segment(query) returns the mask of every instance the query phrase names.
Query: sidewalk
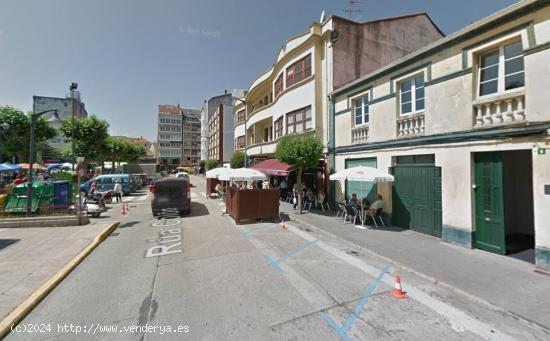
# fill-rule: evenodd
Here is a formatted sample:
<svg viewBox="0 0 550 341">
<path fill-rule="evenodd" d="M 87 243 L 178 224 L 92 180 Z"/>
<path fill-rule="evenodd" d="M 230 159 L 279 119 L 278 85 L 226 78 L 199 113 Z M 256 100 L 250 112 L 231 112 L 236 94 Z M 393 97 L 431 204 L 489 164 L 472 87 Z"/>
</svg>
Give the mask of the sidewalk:
<svg viewBox="0 0 550 341">
<path fill-rule="evenodd" d="M 349 223 L 344 225 L 341 219 L 337 220 L 333 214 L 329 216 L 315 210 L 311 213 L 296 214 L 291 204 L 281 203 L 281 213 L 287 213 L 291 219 L 353 243 L 383 257 L 390 259 L 399 265 L 443 285 L 493 305 L 522 318 L 550 329 L 550 276 L 535 272 L 534 265 L 523 261 L 475 249 L 471 250 L 444 242 L 440 239 L 416 232 L 395 227 L 362 230 Z"/>
<path fill-rule="evenodd" d="M 80 226 L 62 227 L 16 228 L 0 229 L 0 322 L 4 319 L 38 289 L 59 272 L 103 231 L 109 226 L 104 223 Z"/>
</svg>

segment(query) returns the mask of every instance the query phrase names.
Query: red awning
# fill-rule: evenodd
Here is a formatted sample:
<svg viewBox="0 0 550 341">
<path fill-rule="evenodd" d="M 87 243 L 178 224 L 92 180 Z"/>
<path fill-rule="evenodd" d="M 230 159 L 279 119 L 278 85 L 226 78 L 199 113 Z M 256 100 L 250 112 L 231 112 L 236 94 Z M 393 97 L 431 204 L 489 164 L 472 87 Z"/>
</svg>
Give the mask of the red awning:
<svg viewBox="0 0 550 341">
<path fill-rule="evenodd" d="M 254 169 L 263 173 L 267 175 L 274 176 L 285 176 L 289 174 L 294 168 L 294 166 L 281 162 L 275 159 L 269 159 L 257 163 L 251 166 L 250 168 Z"/>
</svg>

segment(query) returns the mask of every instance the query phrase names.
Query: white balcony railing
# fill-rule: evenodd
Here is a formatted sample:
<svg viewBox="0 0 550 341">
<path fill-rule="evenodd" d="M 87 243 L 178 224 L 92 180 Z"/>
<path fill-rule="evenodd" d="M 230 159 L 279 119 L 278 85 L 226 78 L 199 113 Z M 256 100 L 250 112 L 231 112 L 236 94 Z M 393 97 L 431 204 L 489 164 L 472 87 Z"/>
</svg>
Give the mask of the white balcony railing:
<svg viewBox="0 0 550 341">
<path fill-rule="evenodd" d="M 397 119 L 397 133 L 398 137 L 406 137 L 418 135 L 424 135 L 425 126 L 424 113 L 421 114 L 417 114 L 409 116 L 403 117 Z"/>
<path fill-rule="evenodd" d="M 363 125 L 365 126 L 360 126 L 352 128 L 351 132 L 352 140 L 352 144 L 356 144 L 367 143 L 368 139 L 368 135 L 369 127 L 368 125 Z"/>
<path fill-rule="evenodd" d="M 517 123 L 525 121 L 525 97 L 523 92 L 519 92 L 514 95 L 493 97 L 492 99 L 480 100 L 474 102 L 474 128 L 483 128 L 501 125 Z"/>
</svg>

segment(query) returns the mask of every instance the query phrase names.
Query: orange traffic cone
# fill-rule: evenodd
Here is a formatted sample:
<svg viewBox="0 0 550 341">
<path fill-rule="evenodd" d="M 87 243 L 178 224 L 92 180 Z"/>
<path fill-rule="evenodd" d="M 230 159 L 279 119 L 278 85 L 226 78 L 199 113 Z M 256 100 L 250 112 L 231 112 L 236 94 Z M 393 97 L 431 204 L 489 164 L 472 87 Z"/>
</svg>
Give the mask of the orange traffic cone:
<svg viewBox="0 0 550 341">
<path fill-rule="evenodd" d="M 286 227 L 285 223 L 284 218 L 281 219 L 280 228 L 282 230 L 286 230 Z"/>
<path fill-rule="evenodd" d="M 405 292 L 402 290 L 400 277 L 398 274 L 395 279 L 395 287 L 391 292 L 391 293 L 394 297 L 402 299 L 407 297 Z"/>
</svg>

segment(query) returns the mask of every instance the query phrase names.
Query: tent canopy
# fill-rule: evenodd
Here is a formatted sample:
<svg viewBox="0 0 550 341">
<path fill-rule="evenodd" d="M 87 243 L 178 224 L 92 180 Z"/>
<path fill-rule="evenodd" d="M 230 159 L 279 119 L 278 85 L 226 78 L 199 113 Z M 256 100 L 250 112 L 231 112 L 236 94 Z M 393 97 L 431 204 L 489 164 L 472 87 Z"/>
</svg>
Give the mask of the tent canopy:
<svg viewBox="0 0 550 341">
<path fill-rule="evenodd" d="M 237 169 L 229 169 L 230 171 L 226 174 L 218 176 L 218 180 L 229 181 L 252 181 L 265 180 L 267 179 L 266 175 L 254 169 L 248 168 L 239 168 Z"/>
<path fill-rule="evenodd" d="M 206 172 L 206 177 L 209 178 L 218 178 L 222 175 L 229 174 L 230 171 L 231 173 L 231 168 L 219 167 L 210 170 Z"/>
<path fill-rule="evenodd" d="M 276 159 L 266 159 L 268 160 L 260 161 L 249 168 L 257 170 L 269 176 L 287 176 L 295 167 L 292 165 L 287 164 Z"/>
<path fill-rule="evenodd" d="M 0 164 L 0 171 L 16 171 L 21 170 L 21 168 L 20 166 L 15 164 L 3 163 L 4 164 Z"/>
<path fill-rule="evenodd" d="M 349 168 L 330 175 L 330 180 L 337 180 L 344 181 L 342 180 L 355 181 L 365 181 L 377 183 L 384 182 L 394 182 L 394 177 L 390 174 L 386 173 L 373 167 L 358 166 L 356 167 Z"/>
</svg>

